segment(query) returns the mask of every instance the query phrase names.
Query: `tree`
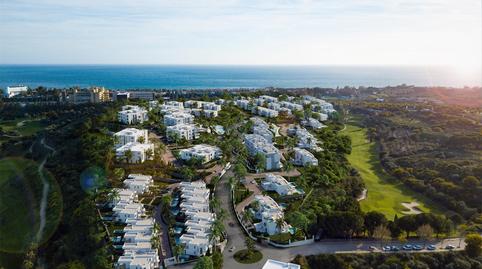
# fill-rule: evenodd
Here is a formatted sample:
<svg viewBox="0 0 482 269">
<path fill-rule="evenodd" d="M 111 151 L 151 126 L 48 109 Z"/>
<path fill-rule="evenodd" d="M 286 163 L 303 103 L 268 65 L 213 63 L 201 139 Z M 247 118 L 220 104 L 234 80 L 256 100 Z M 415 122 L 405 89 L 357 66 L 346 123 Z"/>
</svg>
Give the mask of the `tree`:
<svg viewBox="0 0 482 269">
<path fill-rule="evenodd" d="M 276 227 L 279 233 L 280 231 L 280 234 L 285 223 L 285 221 L 283 217 L 280 217 L 276 219 Z"/>
<path fill-rule="evenodd" d="M 249 257 L 251 257 L 253 254 L 255 250 L 255 244 L 254 240 L 249 237 L 246 237 L 245 240 L 245 244 L 247 248 L 247 252 Z"/>
<path fill-rule="evenodd" d="M 239 162 L 235 164 L 234 169 L 234 174 L 235 174 L 237 178 L 241 178 L 245 176 L 247 173 L 246 167 L 241 163 L 240 164 Z"/>
<path fill-rule="evenodd" d="M 148 148 L 150 149 L 147 149 L 145 153 L 146 157 L 147 160 L 151 160 L 154 153 L 152 149 Z"/>
<path fill-rule="evenodd" d="M 140 136 L 137 141 L 138 142 L 142 144 L 145 142 L 145 137 L 144 136 Z"/>
<path fill-rule="evenodd" d="M 199 260 L 194 266 L 193 268 L 196 269 L 213 269 L 213 260 L 208 256 L 204 256 L 199 259 Z"/>
<path fill-rule="evenodd" d="M 383 241 L 390 238 L 391 233 L 389 229 L 384 225 L 380 225 L 374 228 L 372 235 L 373 237 L 374 238 L 380 241 L 380 248 L 383 244 Z"/>
<path fill-rule="evenodd" d="M 289 223 L 298 229 L 302 230 L 305 234 L 306 236 L 309 223 L 309 220 L 306 215 L 299 211 L 295 211 L 287 215 L 287 217 L 288 223 Z"/>
<path fill-rule="evenodd" d="M 213 269 L 222 269 L 223 265 L 223 257 L 222 253 L 218 250 L 215 250 L 212 256 L 213 265 Z"/>
<path fill-rule="evenodd" d="M 131 150 L 126 150 L 124 153 L 124 157 L 126 162 L 130 163 L 130 162 L 132 158 L 133 154 Z"/>
<path fill-rule="evenodd" d="M 479 257 L 482 253 L 482 236 L 478 234 L 472 233 L 474 234 L 468 234 L 465 239 L 466 246 L 465 249 L 466 253 L 471 257 Z"/>
<path fill-rule="evenodd" d="M 368 237 L 372 237 L 374 229 L 380 225 L 384 225 L 388 222 L 387 221 L 385 217 L 382 213 L 374 211 L 371 211 L 365 214 L 364 221 L 365 227 L 368 232 Z"/>
<path fill-rule="evenodd" d="M 424 248 L 426 244 L 426 241 L 428 241 L 432 238 L 433 234 L 433 229 L 429 224 L 425 224 L 417 228 L 416 232 L 418 237 L 424 240 Z"/>
<path fill-rule="evenodd" d="M 265 155 L 261 153 L 257 153 L 255 156 L 256 167 L 258 170 L 259 171 L 265 171 L 266 169 L 266 159 Z"/>
<path fill-rule="evenodd" d="M 176 258 L 179 263 L 179 256 L 183 254 L 184 254 L 185 248 L 184 244 L 176 244 L 173 250 L 174 254 L 174 255 Z"/>
<path fill-rule="evenodd" d="M 410 232 L 416 231 L 417 227 L 414 216 L 412 215 L 407 215 L 398 219 L 397 226 L 402 230 L 406 232 L 406 236 L 408 239 Z"/>
</svg>

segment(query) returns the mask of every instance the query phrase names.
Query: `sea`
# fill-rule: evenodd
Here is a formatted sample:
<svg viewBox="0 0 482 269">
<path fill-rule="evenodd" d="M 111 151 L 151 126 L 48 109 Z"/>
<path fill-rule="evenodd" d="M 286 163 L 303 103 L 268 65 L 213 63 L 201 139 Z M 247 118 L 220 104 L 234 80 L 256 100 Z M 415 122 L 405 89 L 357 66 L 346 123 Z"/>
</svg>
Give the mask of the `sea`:
<svg viewBox="0 0 482 269">
<path fill-rule="evenodd" d="M 421 66 L 277 66 L 245 66 L 223 65 L 0 65 L 0 88 L 5 88 L 12 85 L 24 85 L 33 88 L 40 86 L 54 88 L 102 86 L 111 89 L 125 90 L 146 89 L 215 89 L 254 88 L 275 87 L 290 88 L 313 87 L 350 87 L 366 86 L 380 87 L 401 85 L 461 87 L 466 86 L 481 86 L 481 70 L 467 73 L 445 67 Z"/>
</svg>

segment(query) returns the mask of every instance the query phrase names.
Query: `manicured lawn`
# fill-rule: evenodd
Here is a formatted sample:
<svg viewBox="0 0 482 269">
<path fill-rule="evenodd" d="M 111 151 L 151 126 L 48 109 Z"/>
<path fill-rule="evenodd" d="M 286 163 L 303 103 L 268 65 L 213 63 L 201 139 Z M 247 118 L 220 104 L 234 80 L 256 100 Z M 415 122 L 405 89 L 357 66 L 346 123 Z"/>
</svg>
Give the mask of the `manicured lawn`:
<svg viewBox="0 0 482 269">
<path fill-rule="evenodd" d="M 0 122 L 0 127 L 5 131 L 15 131 L 20 135 L 25 136 L 29 136 L 39 131 L 45 127 L 45 125 L 42 121 L 41 119 L 28 120 L 18 119 L 17 120 L 1 121 Z"/>
<path fill-rule="evenodd" d="M 363 212 L 375 210 L 384 213 L 388 219 L 392 219 L 397 213 L 399 217 L 404 214 L 405 208 L 400 203 L 416 201 L 420 204 L 419 209 L 424 212 L 430 212 L 434 210 L 435 206 L 421 196 L 410 190 L 400 182 L 390 179 L 390 177 L 383 169 L 380 164 L 374 141 L 371 144 L 366 137 L 366 129 L 360 128 L 354 124 L 347 124 L 347 128 L 342 133 L 351 137 L 352 143 L 352 153 L 347 157 L 352 166 L 358 170 L 362 177 L 368 190 L 366 199 L 360 202 Z"/>
<path fill-rule="evenodd" d="M 18 158 L 4 158 L 0 162 L 0 251 L 15 253 L 24 252 L 32 242 L 38 242 L 36 237 L 40 224 L 40 218 L 39 211 L 41 202 L 43 185 L 41 177 L 37 170 L 38 164 L 30 160 Z M 62 198 L 59 186 L 51 175 L 43 169 L 43 173 L 50 186 L 47 198 L 46 222 L 42 238 L 39 243 L 42 244 L 54 233 L 60 220 L 62 209 Z"/>
<path fill-rule="evenodd" d="M 256 250 L 254 250 L 252 254 L 248 256 L 248 250 L 246 249 L 238 251 L 234 254 L 234 258 L 237 262 L 245 264 L 250 264 L 255 263 L 262 259 L 263 257 L 262 253 L 260 251 Z"/>
</svg>

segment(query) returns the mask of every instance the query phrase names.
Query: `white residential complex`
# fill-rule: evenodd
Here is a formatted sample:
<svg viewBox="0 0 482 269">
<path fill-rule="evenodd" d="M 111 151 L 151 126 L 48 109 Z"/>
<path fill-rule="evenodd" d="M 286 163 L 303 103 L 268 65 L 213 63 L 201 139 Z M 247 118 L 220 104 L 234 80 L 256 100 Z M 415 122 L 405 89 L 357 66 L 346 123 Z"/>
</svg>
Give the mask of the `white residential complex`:
<svg viewBox="0 0 482 269">
<path fill-rule="evenodd" d="M 194 121 L 194 116 L 188 113 L 184 112 L 172 112 L 174 113 L 166 114 L 164 117 L 164 125 L 168 126 L 172 126 L 180 124 L 192 124 Z"/>
<path fill-rule="evenodd" d="M 302 166 L 307 166 L 311 165 L 316 166 L 318 165 L 318 161 L 314 155 L 310 152 L 305 149 L 298 148 L 294 148 L 295 155 L 294 158 L 293 162 L 295 165 Z"/>
<path fill-rule="evenodd" d="M 283 221 L 283 223 L 279 229 L 278 225 L 276 220 L 284 218 L 284 214 L 282 209 L 271 197 L 263 195 L 256 195 L 255 200 L 258 205 L 254 215 L 255 219 L 261 221 L 253 224 L 257 232 L 266 233 L 272 235 L 279 233 L 284 233 L 289 231 L 290 225 Z"/>
<path fill-rule="evenodd" d="M 26 93 L 28 90 L 27 86 L 19 85 L 17 86 L 8 86 L 4 92 L 4 96 L 7 98 L 9 98 L 13 97 L 22 93 Z"/>
<path fill-rule="evenodd" d="M 134 143 L 142 141 L 144 143 L 148 142 L 148 131 L 144 129 L 126 128 L 114 134 L 115 140 L 115 144 L 116 148 L 120 147 L 128 143 Z"/>
<path fill-rule="evenodd" d="M 303 96 L 303 99 L 307 105 L 311 103 L 312 110 L 318 112 L 322 112 L 328 114 L 330 114 L 337 111 L 334 109 L 332 104 L 327 102 L 324 100 L 310 96 Z"/>
<path fill-rule="evenodd" d="M 270 118 L 274 118 L 278 116 L 278 111 L 271 109 L 259 106 L 255 108 L 257 114 L 261 116 Z"/>
<path fill-rule="evenodd" d="M 320 143 L 310 132 L 305 129 L 298 126 L 295 126 L 295 127 L 288 129 L 288 134 L 296 136 L 298 138 L 298 142 L 297 145 L 299 148 L 308 149 L 315 151 L 322 151 L 322 148 L 318 146 L 318 143 Z"/>
<path fill-rule="evenodd" d="M 277 148 L 266 140 L 265 138 L 259 135 L 255 134 L 246 134 L 244 140 L 245 144 L 250 155 L 253 156 L 259 153 L 264 155 L 266 159 L 266 170 L 274 170 L 282 168 L 281 161 L 281 154 Z"/>
<path fill-rule="evenodd" d="M 199 135 L 199 131 L 197 127 L 193 124 L 179 124 L 172 126 L 168 126 L 166 129 L 166 134 L 169 140 L 173 141 L 176 137 L 180 139 L 184 139 L 189 140 L 197 139 Z"/>
<path fill-rule="evenodd" d="M 181 210 L 186 214 L 187 218 L 185 224 L 186 228 L 186 232 L 180 236 L 180 243 L 185 245 L 184 250 L 185 254 L 193 256 L 203 256 L 207 253 L 212 250 L 212 243 L 210 237 L 211 227 L 215 219 L 215 214 L 209 211 L 209 189 L 207 189 L 205 183 L 201 181 L 195 182 L 181 182 L 180 185 L 182 202 L 181 203 Z"/>
<path fill-rule="evenodd" d="M 302 121 L 301 124 L 310 128 L 315 129 L 321 129 L 326 127 L 328 127 L 317 120 L 311 117 L 307 119 Z"/>
<path fill-rule="evenodd" d="M 244 110 L 251 110 L 251 106 L 252 106 L 250 101 L 246 99 L 239 99 L 235 101 L 236 106 L 237 106 Z"/>
<path fill-rule="evenodd" d="M 269 191 L 274 191 L 278 193 L 279 195 L 284 196 L 290 195 L 301 194 L 301 193 L 296 187 L 293 183 L 289 182 L 283 177 L 282 176 L 269 173 L 270 174 L 266 174 L 264 179 L 261 184 L 261 186 L 264 190 Z"/>
<path fill-rule="evenodd" d="M 186 160 L 186 161 L 191 159 L 194 158 L 202 160 L 202 163 L 206 163 L 212 160 L 218 159 L 222 156 L 222 152 L 219 147 L 202 144 L 199 144 L 194 146 L 190 148 L 180 150 L 180 157 L 182 160 Z"/>
<path fill-rule="evenodd" d="M 158 250 L 151 245 L 151 239 L 159 235 L 155 234 L 153 227 L 155 222 L 152 218 L 144 217 L 145 211 L 142 204 L 136 202 L 138 194 L 142 193 L 142 189 L 146 190 L 152 182 L 152 177 L 144 175 L 130 175 L 124 182 L 127 188 L 118 190 L 118 197 L 113 200 L 114 206 L 113 210 L 116 220 L 127 224 L 124 228 L 124 243 L 122 247 L 124 253 L 119 258 L 116 264 L 116 268 L 135 268 L 150 269 L 159 268 L 160 262 Z"/>
<path fill-rule="evenodd" d="M 147 160 L 152 160 L 154 153 L 154 144 L 150 143 L 128 143 L 116 149 L 116 158 L 119 160 L 123 160 L 130 163 L 142 163 Z"/>
<path fill-rule="evenodd" d="M 147 110 L 138 106 L 131 105 L 127 105 L 122 107 L 122 110 L 118 112 L 118 121 L 124 124 L 134 124 L 143 123 L 143 122 L 148 120 Z"/>
</svg>

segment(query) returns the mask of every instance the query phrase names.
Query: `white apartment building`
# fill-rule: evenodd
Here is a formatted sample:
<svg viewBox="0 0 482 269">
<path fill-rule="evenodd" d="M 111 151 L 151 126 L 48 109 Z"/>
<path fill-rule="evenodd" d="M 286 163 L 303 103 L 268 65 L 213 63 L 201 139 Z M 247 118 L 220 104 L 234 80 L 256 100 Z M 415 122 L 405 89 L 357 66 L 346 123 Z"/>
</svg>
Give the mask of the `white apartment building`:
<svg viewBox="0 0 482 269">
<path fill-rule="evenodd" d="M 293 111 L 294 110 L 303 110 L 303 106 L 299 104 L 289 102 L 285 101 L 283 101 L 278 104 L 282 105 L 280 106 L 283 107 L 287 108 Z"/>
<path fill-rule="evenodd" d="M 307 119 L 302 121 L 302 125 L 309 127 L 313 129 L 321 129 L 326 127 L 328 127 L 317 120 L 311 117 Z"/>
<path fill-rule="evenodd" d="M 281 154 L 279 150 L 270 143 L 263 137 L 259 135 L 255 134 L 246 134 L 244 140 L 245 144 L 249 153 L 253 156 L 259 153 L 263 154 L 266 159 L 266 170 L 273 170 L 280 169 L 282 165 L 281 164 Z"/>
<path fill-rule="evenodd" d="M 148 190 L 149 186 L 153 185 L 153 181 L 152 176 L 139 174 L 130 174 L 124 181 L 124 185 L 130 190 L 135 192 L 139 194 L 143 193 Z"/>
<path fill-rule="evenodd" d="M 290 226 L 285 222 L 281 225 L 281 229 L 277 227 L 277 219 L 284 218 L 284 214 L 282 209 L 271 197 L 263 195 L 256 195 L 255 200 L 258 205 L 258 209 L 256 210 L 254 215 L 255 219 L 259 220 L 260 222 L 254 224 L 256 231 L 262 233 L 266 233 L 272 235 L 279 233 L 284 233 L 289 231 Z"/>
<path fill-rule="evenodd" d="M 268 103 L 277 102 L 278 102 L 278 98 L 276 97 L 266 95 L 262 95 L 258 97 L 260 99 Z"/>
<path fill-rule="evenodd" d="M 301 193 L 296 187 L 293 183 L 289 182 L 283 177 L 279 175 L 271 174 L 267 174 L 261 184 L 261 186 L 264 190 L 269 191 L 274 191 L 278 193 L 279 195 L 283 196 L 299 194 Z"/>
<path fill-rule="evenodd" d="M 237 106 L 244 110 L 251 110 L 251 104 L 250 100 L 244 99 L 239 99 L 235 101 L 236 106 Z"/>
<path fill-rule="evenodd" d="M 202 163 L 206 163 L 212 160 L 218 159 L 222 156 L 222 152 L 219 147 L 207 145 L 205 144 L 200 144 L 194 146 L 190 148 L 180 150 L 180 157 L 181 159 L 186 161 L 191 159 L 194 158 L 202 160 Z"/>
<path fill-rule="evenodd" d="M 4 92 L 4 96 L 7 98 L 9 98 L 13 97 L 22 93 L 26 93 L 28 90 L 27 86 L 19 85 L 15 85 L 17 86 L 8 86 Z"/>
<path fill-rule="evenodd" d="M 168 138 L 168 139 L 172 141 L 176 136 L 181 139 L 191 140 L 196 139 L 197 139 L 199 135 L 199 131 L 197 127 L 193 124 L 177 124 L 179 125 L 169 126 L 166 129 L 166 134 Z"/>
<path fill-rule="evenodd" d="M 253 129 L 253 134 L 256 134 L 261 136 L 266 139 L 267 142 L 271 143 L 273 142 L 273 138 L 274 136 L 272 132 L 268 129 L 260 126 L 253 126 L 252 131 Z"/>
<path fill-rule="evenodd" d="M 318 112 L 312 112 L 314 116 L 315 114 L 318 117 L 319 121 L 327 121 L 328 119 L 328 115 L 324 113 Z"/>
<path fill-rule="evenodd" d="M 128 105 L 122 107 L 122 111 L 118 112 L 118 121 L 124 124 L 134 124 L 143 123 L 143 122 L 148 120 L 147 110 L 138 106 Z"/>
<path fill-rule="evenodd" d="M 319 141 L 310 133 L 305 129 L 299 127 L 295 127 L 293 128 L 288 129 L 288 134 L 296 136 L 298 138 L 298 142 L 297 145 L 299 148 L 308 149 L 316 151 L 320 151 L 322 150 L 318 145 Z"/>
<path fill-rule="evenodd" d="M 145 212 L 145 210 L 142 204 L 133 202 L 129 204 L 126 204 L 118 203 L 113 209 L 115 220 L 119 222 L 125 223 L 127 220 L 132 219 L 137 219 L 141 217 Z"/>
<path fill-rule="evenodd" d="M 211 226 L 215 219 L 215 214 L 210 212 L 209 207 L 209 196 L 210 192 L 205 183 L 201 181 L 195 182 L 180 182 L 180 188 L 182 193 L 181 196 L 182 201 L 180 206 L 187 218 L 185 223 L 186 229 L 186 233 L 180 236 L 180 243 L 185 245 L 185 254 L 193 256 L 202 256 L 212 249 L 212 243 L 210 237 Z"/>
<path fill-rule="evenodd" d="M 257 114 L 264 117 L 273 118 L 278 116 L 278 111 L 271 109 L 259 106 L 256 109 Z"/>
<path fill-rule="evenodd" d="M 318 165 L 318 161 L 316 157 L 310 152 L 305 149 L 298 148 L 294 148 L 295 155 L 294 158 L 293 163 L 296 165 L 303 166 L 307 166 L 311 165 L 316 166 Z"/>
<path fill-rule="evenodd" d="M 126 161 L 130 163 L 143 163 L 144 161 L 152 159 L 154 151 L 154 144 L 150 143 L 143 143 L 145 144 L 137 143 L 128 143 L 116 149 L 116 156 L 118 160 L 122 160 Z M 127 150 L 128 151 L 130 151 L 132 155 L 129 160 L 125 160 Z M 148 157 L 146 153 L 150 150 L 152 154 L 152 155 Z"/>
<path fill-rule="evenodd" d="M 151 101 L 150 102 L 149 100 L 148 105 L 149 110 L 155 109 L 159 107 L 159 101 L 155 100 Z"/>
<path fill-rule="evenodd" d="M 164 117 L 164 125 L 168 126 L 172 126 L 180 124 L 192 124 L 194 121 L 194 116 L 188 113 L 182 112 L 172 112 L 174 113 L 166 114 Z"/>
<path fill-rule="evenodd" d="M 251 116 L 250 121 L 253 122 L 253 126 L 261 127 L 267 129 L 269 129 L 269 124 L 265 122 L 262 118 L 258 117 L 252 117 Z"/>
<path fill-rule="evenodd" d="M 148 131 L 144 129 L 128 128 L 126 128 L 114 134 L 114 137 L 116 141 L 115 146 L 117 148 L 122 146 L 128 143 L 138 143 L 141 137 L 144 139 L 144 143 L 148 142 Z"/>
</svg>

